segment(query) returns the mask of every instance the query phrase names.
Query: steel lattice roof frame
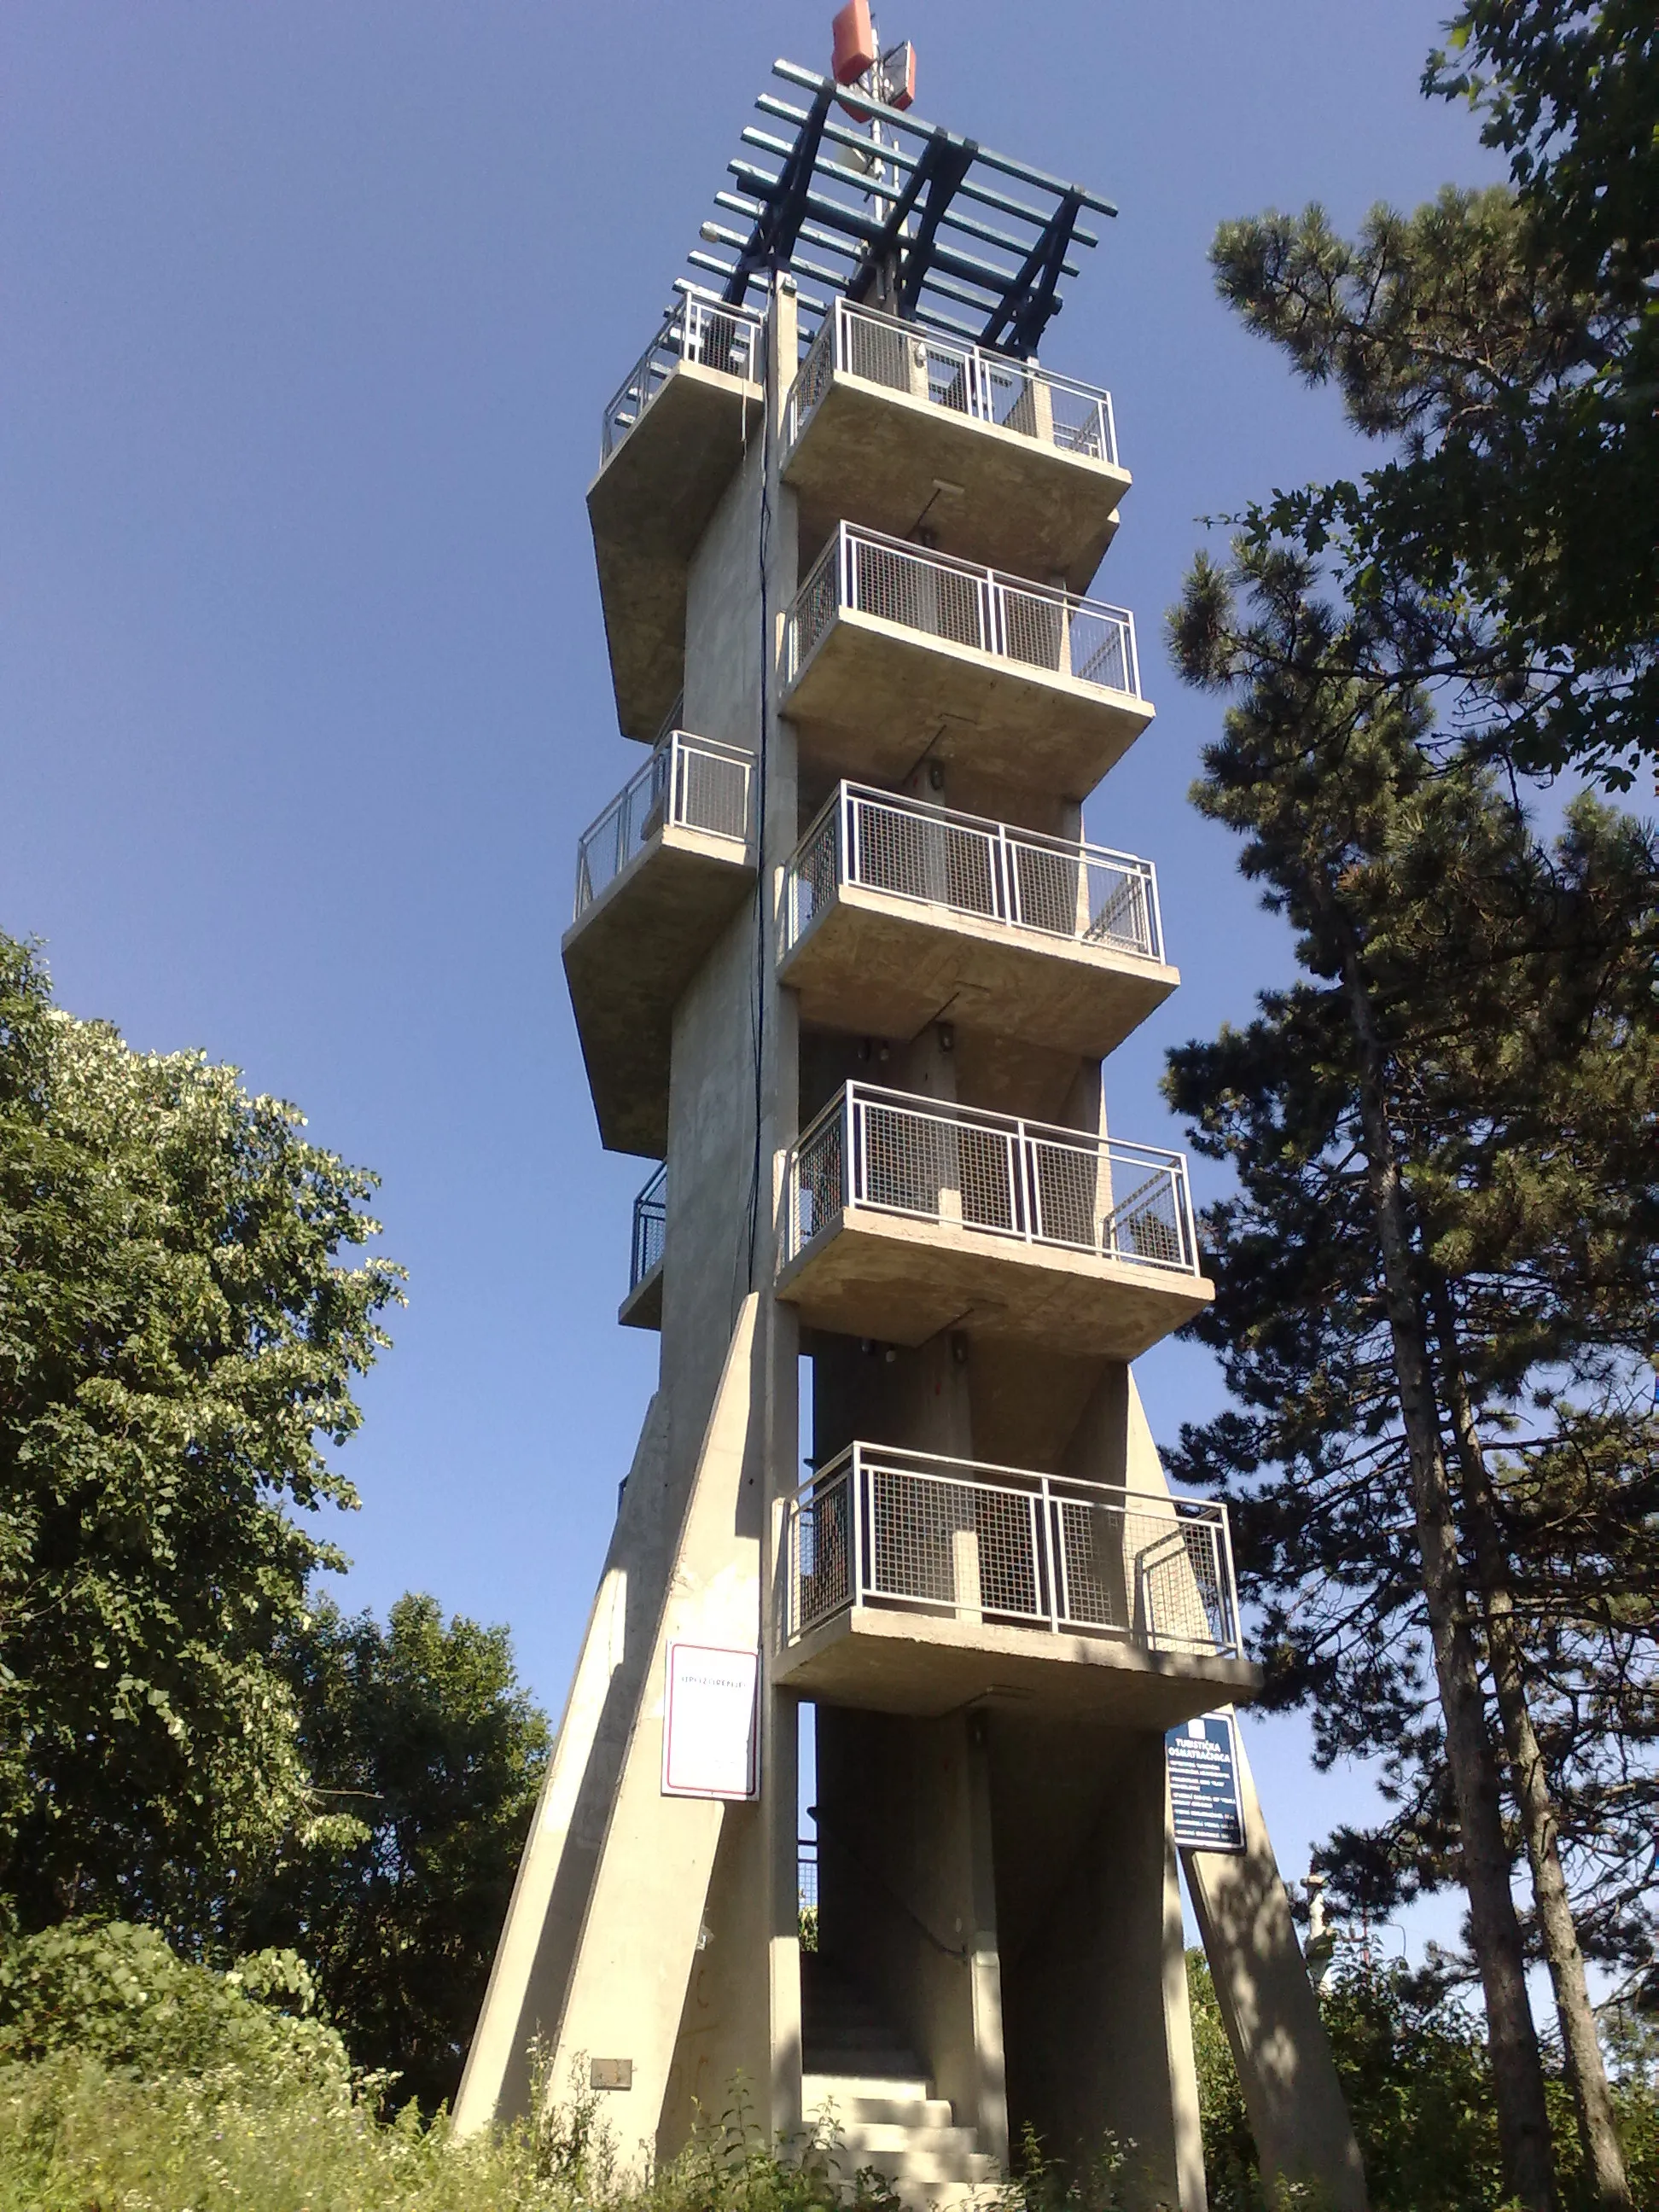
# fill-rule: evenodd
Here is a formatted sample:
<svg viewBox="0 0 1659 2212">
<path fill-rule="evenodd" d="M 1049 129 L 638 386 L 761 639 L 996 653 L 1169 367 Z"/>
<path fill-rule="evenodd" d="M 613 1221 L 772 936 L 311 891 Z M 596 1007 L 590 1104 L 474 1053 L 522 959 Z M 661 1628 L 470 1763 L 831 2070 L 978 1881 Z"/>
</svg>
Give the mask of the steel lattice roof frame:
<svg viewBox="0 0 1659 2212">
<path fill-rule="evenodd" d="M 735 254 L 729 261 L 694 251 L 691 265 L 720 280 L 720 297 L 736 306 L 774 270 L 786 269 L 856 301 L 867 299 L 887 272 L 890 305 L 900 314 L 1019 358 L 1030 358 L 1060 306 L 1059 281 L 1078 272 L 1071 251 L 1099 242 L 1078 220 L 1085 210 L 1115 216 L 1113 203 L 782 59 L 773 75 L 811 95 L 805 107 L 768 94 L 756 102 L 763 116 L 794 126 L 793 139 L 748 126 L 742 141 L 777 163 L 770 171 L 740 157 L 727 165 L 740 189 L 715 195 L 718 207 L 748 219 L 746 232 L 706 223 L 703 236 Z M 846 152 L 884 165 L 881 179 L 836 156 Z M 803 246 L 840 257 L 842 269 L 805 257 Z M 1012 220 L 1011 229 L 969 212 L 971 205 Z M 1036 198 L 1016 197 L 1000 185 L 1005 178 Z M 857 121 L 833 113 L 837 104 Z"/>
</svg>

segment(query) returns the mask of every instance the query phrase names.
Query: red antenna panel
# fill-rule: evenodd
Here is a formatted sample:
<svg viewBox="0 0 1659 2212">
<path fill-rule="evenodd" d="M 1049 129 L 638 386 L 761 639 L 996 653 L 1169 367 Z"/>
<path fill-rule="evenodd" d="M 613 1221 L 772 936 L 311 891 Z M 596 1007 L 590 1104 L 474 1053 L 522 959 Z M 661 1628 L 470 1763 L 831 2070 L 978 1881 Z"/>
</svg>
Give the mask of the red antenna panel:
<svg viewBox="0 0 1659 2212">
<path fill-rule="evenodd" d="M 834 17 L 832 27 L 833 43 L 832 74 L 836 82 L 844 86 L 855 82 L 874 66 L 879 58 L 868 0 L 848 0 Z"/>
</svg>

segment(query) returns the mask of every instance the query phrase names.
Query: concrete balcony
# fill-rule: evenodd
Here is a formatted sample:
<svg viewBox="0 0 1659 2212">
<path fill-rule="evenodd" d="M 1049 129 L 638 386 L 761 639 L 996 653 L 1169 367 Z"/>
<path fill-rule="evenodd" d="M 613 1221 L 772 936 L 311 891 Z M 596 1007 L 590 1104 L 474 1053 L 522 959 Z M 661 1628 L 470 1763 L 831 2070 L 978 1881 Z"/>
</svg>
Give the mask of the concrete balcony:
<svg viewBox="0 0 1659 2212">
<path fill-rule="evenodd" d="M 660 1330 L 662 1314 L 662 1279 L 665 1239 L 666 1165 L 659 1167 L 635 1198 L 633 1208 L 629 1290 L 618 1311 L 618 1322 L 624 1326 Z"/>
<path fill-rule="evenodd" d="M 814 1475 L 791 1503 L 779 1678 L 804 1694 L 836 1703 L 921 1715 L 950 1711 L 994 1692 L 1076 1713 L 1100 1711 L 1128 1724 L 1164 1729 L 1256 1687 L 1257 1671 L 1242 1656 L 1227 1514 L 1222 1505 L 859 1443 Z"/>
<path fill-rule="evenodd" d="M 805 1326 L 903 1346 L 920 1345 L 945 1328 L 1040 1342 L 1054 1353 L 1131 1360 L 1204 1308 L 1214 1294 L 1199 1270 L 1184 1161 L 1179 1155 L 858 1084 L 848 1084 L 802 1134 L 788 1157 L 778 1296 L 797 1306 Z"/>
<path fill-rule="evenodd" d="M 958 1024 L 976 1025 L 1015 1053 L 1031 1045 L 1094 1060 L 1106 1056 L 1178 985 L 1178 971 L 1164 963 L 1156 876 L 1150 862 L 1085 843 L 1055 839 L 844 781 L 802 840 L 788 867 L 780 975 L 799 995 L 802 1019 L 817 1027 L 886 1037 L 910 1037 L 947 1004 Z"/>
<path fill-rule="evenodd" d="M 1118 504 L 1132 481 L 1119 464 L 1109 393 L 838 298 L 833 302 L 804 361 L 787 404 L 784 477 L 798 493 L 803 541 L 815 546 L 846 516 L 903 537 L 924 514 L 941 550 L 970 560 L 988 560 L 1082 591 L 1091 581 L 1116 526 Z"/>
<path fill-rule="evenodd" d="M 666 1151 L 670 1045 L 673 1006 L 755 880 L 750 795 L 752 757 L 738 749 L 674 731 L 584 836 L 579 845 L 575 917 L 562 944 L 564 966 L 603 1143 L 607 1149 L 661 1158 Z"/>
<path fill-rule="evenodd" d="M 687 577 L 690 556 L 763 416 L 764 319 L 695 293 L 678 301 L 605 410 L 600 471 L 586 495 L 619 720 L 623 734 L 649 743 L 662 726 L 683 684 Z"/>
<path fill-rule="evenodd" d="M 1133 617 L 1127 611 L 951 557 L 843 521 L 799 589 L 786 626 L 783 711 L 798 724 L 803 760 L 858 779 L 891 785 L 902 781 L 922 755 L 1076 802 L 1084 799 L 1152 720 L 1154 709 L 1140 696 Z"/>
</svg>

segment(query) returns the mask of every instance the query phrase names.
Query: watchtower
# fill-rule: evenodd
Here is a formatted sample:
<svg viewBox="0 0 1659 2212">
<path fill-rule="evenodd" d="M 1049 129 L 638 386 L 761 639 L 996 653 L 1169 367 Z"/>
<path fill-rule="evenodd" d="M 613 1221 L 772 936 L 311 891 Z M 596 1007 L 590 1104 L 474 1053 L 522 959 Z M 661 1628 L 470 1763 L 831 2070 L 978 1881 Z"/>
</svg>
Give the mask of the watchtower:
<svg viewBox="0 0 1659 2212">
<path fill-rule="evenodd" d="M 908 53 L 881 55 L 856 4 L 837 26 L 837 81 L 782 63 L 710 222 L 657 332 L 608 405 L 590 509 L 620 729 L 647 757 L 581 842 L 564 961 L 603 1144 L 659 1163 L 636 1202 L 626 1325 L 660 1331 L 660 1364 L 457 2108 L 463 2131 L 528 2097 L 532 2041 L 553 2050 L 552 2094 L 580 2066 L 623 2145 L 672 2154 L 741 2071 L 765 2126 L 789 2133 L 833 2105 L 848 2163 L 887 2171 L 908 2202 L 945 2202 L 995 2175 L 1026 2123 L 1061 2157 L 1129 2141 L 1132 2202 L 1204 2205 L 1166 1735 L 1248 1698 L 1224 1510 L 1170 1494 L 1140 1409 L 1130 1363 L 1206 1304 L 1182 1158 L 1108 1132 L 1101 1063 L 1176 988 L 1152 862 L 1085 839 L 1082 805 L 1152 723 L 1129 612 L 1088 595 L 1130 488 L 1108 393 L 1038 363 L 1038 348 L 1107 202 L 913 117 Z M 1247 1766 L 1223 1849 L 1188 1848 L 1185 1863 L 1265 2160 L 1358 2206 L 1364 2184 Z M 810 1705 L 817 1753 L 811 1843 L 799 1839 L 799 1747 Z"/>
</svg>

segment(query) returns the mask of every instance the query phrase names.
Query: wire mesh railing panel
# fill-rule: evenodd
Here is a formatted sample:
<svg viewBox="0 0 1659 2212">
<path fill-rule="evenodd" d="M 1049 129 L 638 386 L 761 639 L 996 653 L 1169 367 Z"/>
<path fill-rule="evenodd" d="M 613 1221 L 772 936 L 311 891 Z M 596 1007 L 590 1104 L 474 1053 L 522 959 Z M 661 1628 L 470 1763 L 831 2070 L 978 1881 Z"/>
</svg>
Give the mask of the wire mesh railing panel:
<svg viewBox="0 0 1659 2212">
<path fill-rule="evenodd" d="M 669 787 L 671 752 L 667 746 L 657 750 L 584 835 L 579 844 L 576 907 L 577 915 L 605 889 L 664 823 Z"/>
<path fill-rule="evenodd" d="M 999 1234 L 1019 1234 L 1024 1220 L 1017 1140 L 1008 1132 L 964 1121 L 951 1129 L 954 1179 L 960 1215 L 963 1226 Z"/>
<path fill-rule="evenodd" d="M 979 1616 L 987 1614 L 1029 1620 L 1044 1618 L 1039 1524 L 1030 1494 L 979 1483 L 951 1480 L 866 1460 L 863 1474 L 870 1524 L 867 1595 Z"/>
<path fill-rule="evenodd" d="M 985 580 L 974 572 L 917 556 L 891 544 L 860 537 L 850 539 L 853 559 L 852 601 L 860 611 L 903 627 L 981 649 L 989 646 L 985 627 Z"/>
<path fill-rule="evenodd" d="M 1077 679 L 1139 696 L 1139 683 L 1132 623 L 1127 613 L 1073 604 L 1069 625 L 1069 673 Z"/>
<path fill-rule="evenodd" d="M 905 629 L 1139 696 L 1138 673 L 1132 617 L 1126 612 L 974 566 L 844 523 L 816 561 L 789 613 L 786 650 L 786 678 L 793 683 L 844 605 Z"/>
<path fill-rule="evenodd" d="M 659 1168 L 634 1200 L 630 1266 L 630 1291 L 636 1288 L 663 1259 L 665 1239 L 666 1166 Z"/>
<path fill-rule="evenodd" d="M 841 1216 L 845 1202 L 845 1117 L 839 1110 L 821 1121 L 802 1141 L 792 1163 L 786 1255 L 792 1256 Z"/>
<path fill-rule="evenodd" d="M 747 838 L 750 764 L 749 757 L 726 750 L 717 751 L 692 742 L 683 741 L 678 748 L 674 819 L 680 824 L 738 840 Z"/>
<path fill-rule="evenodd" d="M 853 1605 L 923 1609 L 970 1621 L 991 1620 L 1118 1638 L 1144 1647 L 1215 1656 L 1237 1653 L 1237 1619 L 1224 1506 L 859 1443 L 801 1490 L 792 1505 L 793 1635 Z"/>
<path fill-rule="evenodd" d="M 1133 1626 L 1134 1570 L 1127 1546 L 1124 1511 L 1109 1504 L 1077 1496 L 1063 1496 L 1054 1500 L 1054 1520 L 1060 1555 L 1058 1565 L 1061 1616 L 1066 1624 L 1128 1635 Z"/>
<path fill-rule="evenodd" d="M 1097 1144 L 1081 1145 L 1042 1138 L 1028 1139 L 1026 1154 L 1030 1187 L 1031 1232 L 1036 1241 L 1092 1253 L 1098 1249 L 1098 1200 L 1102 1181 L 1100 1149 Z"/>
<path fill-rule="evenodd" d="M 905 326 L 879 319 L 842 313 L 839 334 L 842 349 L 841 366 L 850 374 L 898 392 L 910 392 L 916 380 L 912 366 L 926 362 L 928 353 L 923 336 L 915 326 Z"/>
<path fill-rule="evenodd" d="M 800 1140 L 790 1158 L 788 1257 L 828 1225 L 846 1203 L 1188 1273 L 1198 1273 L 1183 1163 L 1179 1156 L 853 1083 Z M 1133 1178 L 1126 1195 L 1115 1195 L 1114 1177 Z"/>
<path fill-rule="evenodd" d="M 857 1203 L 930 1218 L 939 1216 L 942 1191 L 957 1182 L 955 1132 L 951 1121 L 878 1100 L 859 1099 L 854 1106 L 854 1196 Z"/>
<path fill-rule="evenodd" d="M 1082 941 L 1155 958 L 1159 957 L 1148 874 L 1090 863 L 1085 869 L 1083 926 L 1080 932 Z"/>
<path fill-rule="evenodd" d="M 788 402 L 787 438 L 792 446 L 830 387 L 836 364 L 834 315 L 825 318 L 798 373 Z"/>
<path fill-rule="evenodd" d="M 854 1501 L 850 1475 L 845 1473 L 797 1500 L 793 1516 L 794 1557 L 794 1615 L 798 1632 L 805 1630 L 847 1608 L 855 1601 L 852 1515 Z"/>
<path fill-rule="evenodd" d="M 816 1838 L 802 1838 L 798 1840 L 798 1895 L 801 1912 L 816 1914 L 818 1904 L 818 1845 Z"/>
<path fill-rule="evenodd" d="M 1224 1568 L 1218 1528 L 1213 1521 L 1193 1519 L 1153 1534 L 1150 1528 L 1136 1558 L 1146 1642 L 1154 1648 L 1211 1651 L 1237 1649 L 1231 1584 Z"/>
<path fill-rule="evenodd" d="M 1054 379 L 1048 380 L 1048 393 L 1052 441 L 1058 450 L 1113 465 L 1116 458 L 1109 406 L 1104 395 L 1063 380 Z"/>
<path fill-rule="evenodd" d="M 1182 1188 L 1173 1170 L 1161 1168 L 1147 1176 L 1113 1206 L 1103 1226 L 1101 1243 L 1110 1256 L 1164 1267 L 1190 1267 L 1192 1261 L 1187 1232 L 1187 1213 Z"/>
<path fill-rule="evenodd" d="M 793 858 L 790 867 L 787 915 L 787 943 L 796 945 L 831 901 L 841 879 L 837 853 L 840 828 L 837 807 L 832 804 L 818 818 Z"/>
<path fill-rule="evenodd" d="M 1116 451 L 1109 394 L 1100 389 L 974 345 L 950 340 L 918 325 L 841 301 L 824 320 L 799 371 L 789 404 L 789 439 L 794 441 L 828 389 L 834 371 L 927 401 L 941 410 L 1051 444 L 1058 450 L 1097 461 L 1115 463 Z"/>
<path fill-rule="evenodd" d="M 683 340 L 684 359 L 750 383 L 762 379 L 761 326 L 753 317 L 730 307 L 695 301 L 688 304 Z"/>
<path fill-rule="evenodd" d="M 1083 933 L 1080 924 L 1086 909 L 1086 867 L 1079 852 L 1066 850 L 1057 845 L 1036 843 L 1009 837 L 1012 915 L 1020 925 L 1073 939 Z"/>
<path fill-rule="evenodd" d="M 810 658 L 834 620 L 840 606 L 841 538 L 831 537 L 795 596 L 787 626 L 786 648 L 787 679 L 792 681 Z"/>
<path fill-rule="evenodd" d="M 787 926 L 789 944 L 796 943 L 844 882 L 1066 939 L 1161 958 L 1154 872 L 1148 863 L 1083 843 L 1047 837 L 952 812 L 921 801 L 845 783 L 806 834 L 791 862 Z"/>
<path fill-rule="evenodd" d="M 692 362 L 753 383 L 763 376 L 763 322 L 751 312 L 707 301 L 685 298 L 667 312 L 656 336 L 606 405 L 602 420 L 602 458 L 608 459 L 635 426 L 682 362 Z"/>
<path fill-rule="evenodd" d="M 1006 429 L 1036 440 L 1042 435 L 1042 426 L 1038 401 L 1041 375 L 1015 362 L 982 353 L 978 357 L 980 409 L 984 419 Z"/>
<path fill-rule="evenodd" d="M 976 826 L 918 808 L 854 796 L 849 802 L 850 826 L 848 878 L 866 887 L 950 907 L 963 912 L 994 916 L 999 911 L 997 833 L 994 825 Z"/>
<path fill-rule="evenodd" d="M 667 823 L 704 830 L 739 842 L 747 839 L 751 761 L 743 751 L 676 730 L 659 747 L 579 842 L 575 912 L 579 915 Z"/>
<path fill-rule="evenodd" d="M 1006 656 L 1022 664 L 1056 672 L 1066 671 L 1067 603 L 1062 595 L 1015 587 L 999 580 L 995 586 L 999 619 L 1000 648 Z"/>
</svg>

